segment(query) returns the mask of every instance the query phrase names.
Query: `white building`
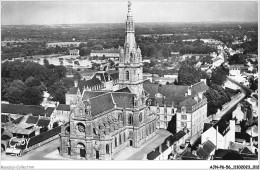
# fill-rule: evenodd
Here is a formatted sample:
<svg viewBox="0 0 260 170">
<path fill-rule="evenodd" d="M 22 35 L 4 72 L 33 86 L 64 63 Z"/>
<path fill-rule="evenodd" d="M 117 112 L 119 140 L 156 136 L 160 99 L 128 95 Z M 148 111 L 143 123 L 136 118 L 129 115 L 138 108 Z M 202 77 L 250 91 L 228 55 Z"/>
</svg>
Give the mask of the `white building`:
<svg viewBox="0 0 260 170">
<path fill-rule="evenodd" d="M 216 146 L 216 149 L 228 149 L 230 142 L 235 142 L 235 121 L 233 120 L 228 121 L 230 122 L 225 122 L 225 120 L 221 120 L 214 124 L 205 124 L 204 131 L 201 136 L 201 143 L 203 143 L 209 140 Z"/>
</svg>

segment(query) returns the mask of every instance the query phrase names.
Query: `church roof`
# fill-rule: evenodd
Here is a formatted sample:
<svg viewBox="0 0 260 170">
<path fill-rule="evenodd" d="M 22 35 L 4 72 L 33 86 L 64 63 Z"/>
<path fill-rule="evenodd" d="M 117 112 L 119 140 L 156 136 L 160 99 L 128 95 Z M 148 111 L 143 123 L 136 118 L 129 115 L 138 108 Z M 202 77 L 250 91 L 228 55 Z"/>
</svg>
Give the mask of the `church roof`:
<svg viewBox="0 0 260 170">
<path fill-rule="evenodd" d="M 131 93 L 131 92 L 128 87 L 127 87 L 120 89 L 114 92 L 122 92 Z"/>
<path fill-rule="evenodd" d="M 133 102 L 134 104 L 134 94 L 130 93 L 112 93 L 112 96 L 115 102 L 117 107 L 124 108 L 132 108 L 134 107 Z"/>
<path fill-rule="evenodd" d="M 86 97 L 91 98 L 96 97 L 103 94 L 107 93 L 107 91 L 85 91 L 82 98 L 83 102 L 84 101 L 88 98 Z"/>
<path fill-rule="evenodd" d="M 106 93 L 106 94 L 101 95 L 90 99 L 91 107 L 91 112 L 92 116 L 94 116 L 98 114 L 111 109 L 114 108 L 114 104 L 113 102 L 112 95 L 110 93 Z"/>
</svg>

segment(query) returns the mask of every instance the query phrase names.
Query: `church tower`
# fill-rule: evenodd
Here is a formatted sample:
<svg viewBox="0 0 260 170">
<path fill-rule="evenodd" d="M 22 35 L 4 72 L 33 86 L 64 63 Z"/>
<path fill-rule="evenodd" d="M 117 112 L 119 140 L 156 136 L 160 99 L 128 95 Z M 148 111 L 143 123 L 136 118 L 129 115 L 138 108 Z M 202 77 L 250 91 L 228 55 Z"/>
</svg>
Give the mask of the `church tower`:
<svg viewBox="0 0 260 170">
<path fill-rule="evenodd" d="M 135 36 L 135 30 L 132 12 L 131 7 L 131 2 L 128 2 L 128 10 L 126 23 L 125 40 L 124 47 L 120 49 L 119 73 L 119 79 L 120 89 L 126 87 L 128 87 L 132 93 L 136 94 L 137 105 L 142 104 L 141 98 L 142 98 L 144 94 L 143 89 L 143 68 L 141 52 L 140 48 L 136 45 Z"/>
</svg>

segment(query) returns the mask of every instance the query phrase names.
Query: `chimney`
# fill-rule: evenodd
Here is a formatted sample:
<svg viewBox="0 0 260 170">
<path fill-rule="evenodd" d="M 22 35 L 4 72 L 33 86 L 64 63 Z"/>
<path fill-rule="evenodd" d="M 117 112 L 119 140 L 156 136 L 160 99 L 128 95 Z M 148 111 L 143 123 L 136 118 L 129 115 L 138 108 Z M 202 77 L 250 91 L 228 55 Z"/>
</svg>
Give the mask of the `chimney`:
<svg viewBox="0 0 260 170">
<path fill-rule="evenodd" d="M 253 144 L 253 137 L 251 135 L 250 140 L 250 145 L 252 148 Z M 251 131 L 252 131 L 252 130 L 251 129 Z"/>
<path fill-rule="evenodd" d="M 199 92 L 198 95 L 201 100 L 203 97 L 203 93 L 201 92 Z"/>
<path fill-rule="evenodd" d="M 218 125 L 216 128 L 216 150 L 218 149 L 218 145 L 217 144 L 218 144 L 217 139 L 218 129 Z"/>
<path fill-rule="evenodd" d="M 197 94 L 194 98 L 195 101 L 198 102 L 198 97 Z"/>
<path fill-rule="evenodd" d="M 75 80 L 74 83 L 74 87 L 78 87 L 78 80 Z"/>
<path fill-rule="evenodd" d="M 187 95 L 191 95 L 191 86 L 189 86 L 187 91 Z"/>
</svg>

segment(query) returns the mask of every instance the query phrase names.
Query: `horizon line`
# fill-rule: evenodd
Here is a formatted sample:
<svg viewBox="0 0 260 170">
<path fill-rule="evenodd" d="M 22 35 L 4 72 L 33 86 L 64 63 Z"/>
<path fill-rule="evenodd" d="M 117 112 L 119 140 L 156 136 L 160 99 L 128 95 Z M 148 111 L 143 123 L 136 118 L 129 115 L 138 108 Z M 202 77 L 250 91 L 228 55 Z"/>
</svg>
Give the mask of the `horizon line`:
<svg viewBox="0 0 260 170">
<path fill-rule="evenodd" d="M 191 23 L 195 23 L 199 24 L 206 23 L 253 23 L 258 24 L 258 21 L 194 21 L 186 21 L 178 22 L 180 21 L 172 22 L 168 22 L 153 21 L 149 22 L 135 22 L 135 24 L 139 24 L 154 23 L 152 24 L 159 23 L 176 23 L 181 24 L 186 23 L 184 24 Z M 102 22 L 96 23 L 92 22 L 90 23 L 72 23 L 56 24 L 1 24 L 1 26 L 34 26 L 55 25 L 78 25 L 95 24 L 124 24 L 124 22 Z"/>
</svg>

